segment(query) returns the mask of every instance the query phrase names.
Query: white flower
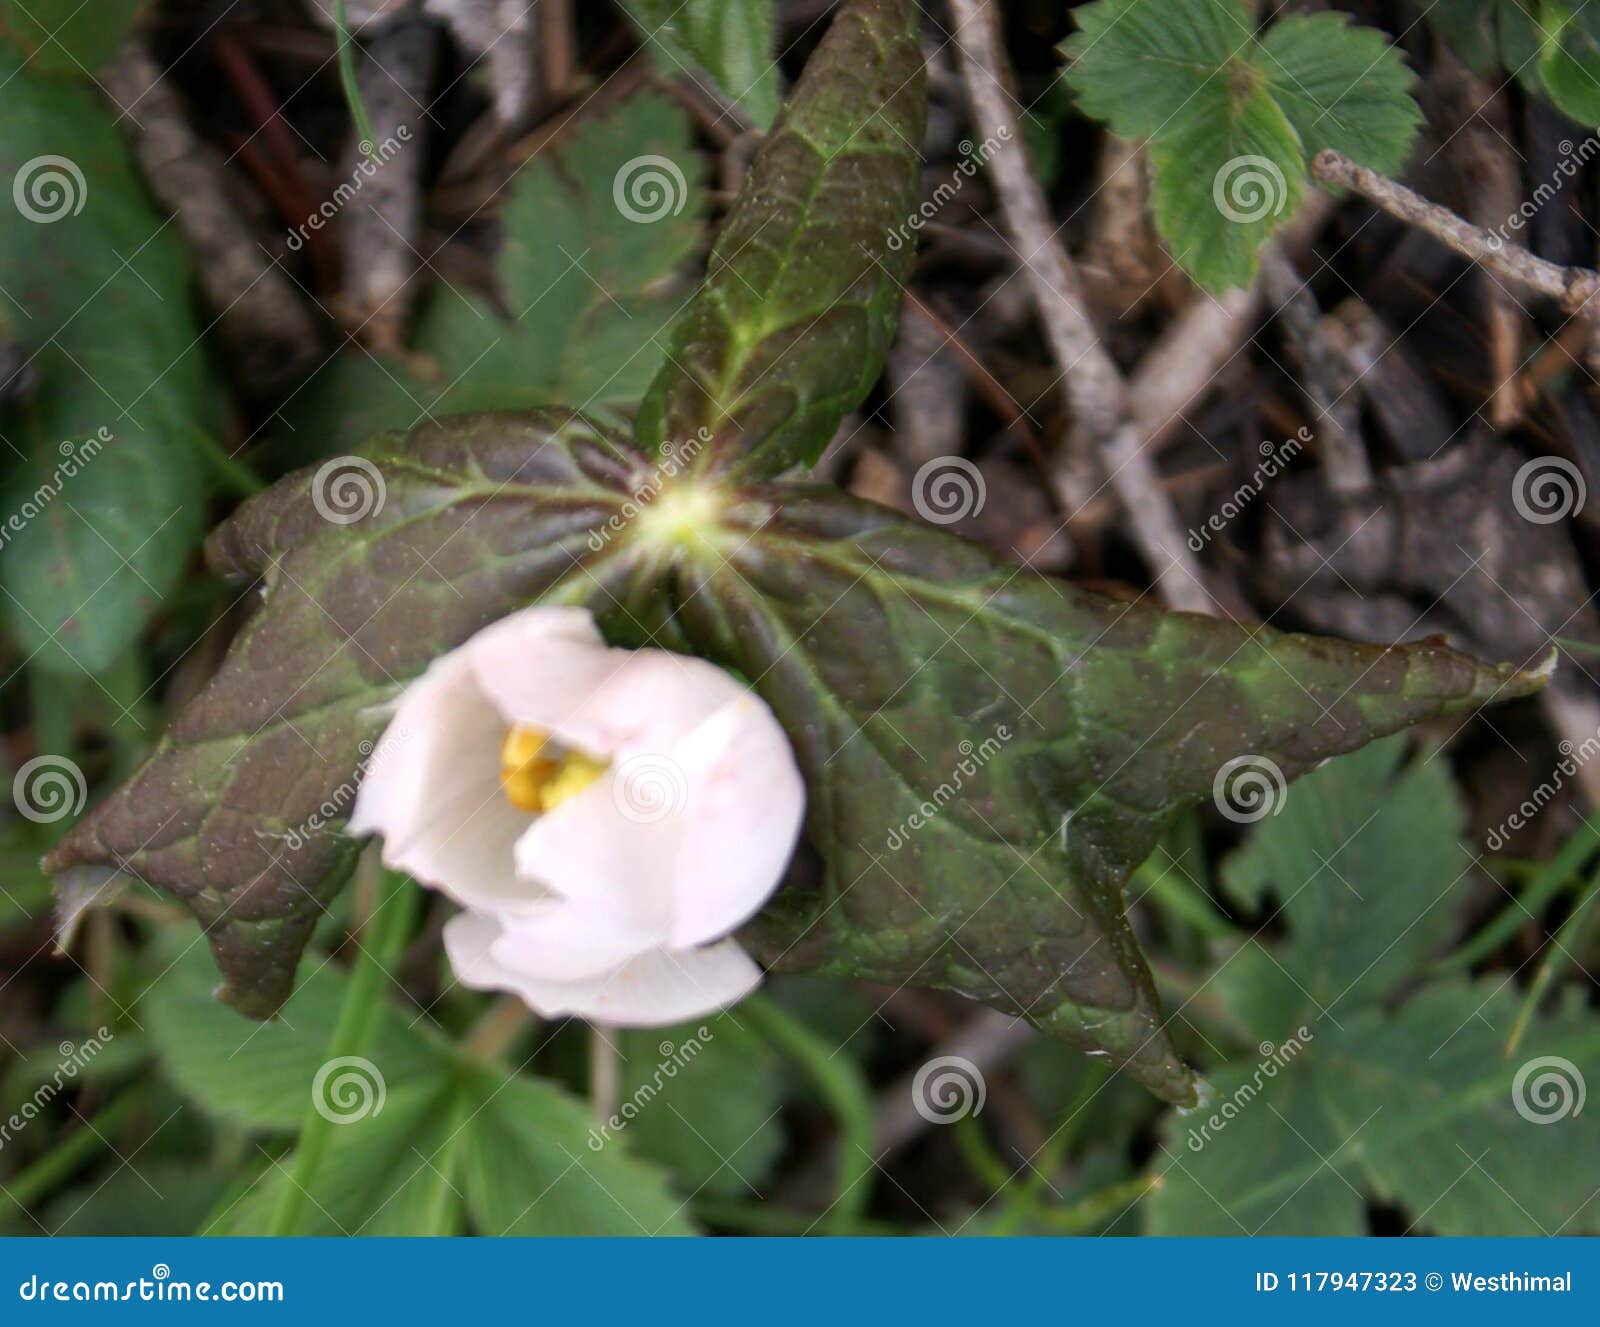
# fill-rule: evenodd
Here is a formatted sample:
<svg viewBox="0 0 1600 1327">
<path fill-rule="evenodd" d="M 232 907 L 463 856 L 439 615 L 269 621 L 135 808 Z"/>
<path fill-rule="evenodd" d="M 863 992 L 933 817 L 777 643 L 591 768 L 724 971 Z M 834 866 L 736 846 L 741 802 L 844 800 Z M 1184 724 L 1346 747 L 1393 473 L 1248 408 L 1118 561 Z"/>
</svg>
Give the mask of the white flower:
<svg viewBox="0 0 1600 1327">
<path fill-rule="evenodd" d="M 536 606 L 501 620 L 434 662 L 399 698 L 389 728 L 404 740 L 382 742 L 358 794 L 349 832 L 384 836 L 383 861 L 446 893 L 466 909 L 446 925 L 443 939 L 456 975 L 468 987 L 510 990 L 545 1017 L 572 1014 L 614 1025 L 667 1025 L 734 1003 L 759 984 L 760 968 L 728 934 L 760 909 L 782 878 L 800 829 L 805 789 L 786 736 L 764 701 L 707 661 L 661 651 L 608 649 L 587 610 Z"/>
</svg>

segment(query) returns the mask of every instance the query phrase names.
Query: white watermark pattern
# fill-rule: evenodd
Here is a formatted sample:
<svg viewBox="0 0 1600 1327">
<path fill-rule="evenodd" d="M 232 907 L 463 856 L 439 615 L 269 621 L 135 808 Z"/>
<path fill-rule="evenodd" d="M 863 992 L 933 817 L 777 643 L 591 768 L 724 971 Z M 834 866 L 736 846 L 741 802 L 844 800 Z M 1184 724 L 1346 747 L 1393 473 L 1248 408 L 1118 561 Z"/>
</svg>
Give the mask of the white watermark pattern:
<svg viewBox="0 0 1600 1327">
<path fill-rule="evenodd" d="M 660 1059 L 651 1077 L 642 1081 L 616 1111 L 589 1131 L 588 1146 L 593 1151 L 600 1152 L 611 1138 L 632 1123 L 678 1073 L 687 1067 L 715 1037 L 709 1027 L 701 1025 L 694 1034 L 678 1044 L 666 1039 L 657 1046 Z"/>
<path fill-rule="evenodd" d="M 1248 224 L 1259 222 L 1269 215 L 1276 217 L 1282 214 L 1288 202 L 1288 187 L 1282 170 L 1271 159 L 1258 155 L 1241 155 L 1228 160 L 1216 173 L 1213 183 L 1213 201 L 1219 212 L 1230 222 Z"/>
<path fill-rule="evenodd" d="M 1252 754 L 1232 758 L 1221 766 L 1214 778 L 1212 791 L 1214 804 L 1224 817 L 1238 824 L 1253 823 L 1277 814 L 1282 808 L 1287 791 L 1285 778 L 1279 766 L 1268 757 Z"/>
<path fill-rule="evenodd" d="M 1553 1124 L 1580 1114 L 1586 1101 L 1586 1080 L 1577 1065 L 1563 1057 L 1551 1055 L 1532 1058 L 1519 1067 L 1512 1084 L 1512 1100 L 1517 1113 L 1525 1120 L 1539 1125 Z"/>
<path fill-rule="evenodd" d="M 87 181 L 81 168 L 69 158 L 56 155 L 42 155 L 25 162 L 17 171 L 13 180 L 13 201 L 20 214 L 29 221 L 41 224 L 50 224 L 82 212 L 88 197 Z"/>
<path fill-rule="evenodd" d="M 977 466 L 965 458 L 954 456 L 939 456 L 926 461 L 915 473 L 912 484 L 912 503 L 918 515 L 931 524 L 948 525 L 982 512 L 987 497 L 986 484 Z"/>
<path fill-rule="evenodd" d="M 621 166 L 613 178 L 613 200 L 619 212 L 630 221 L 647 224 L 681 214 L 688 201 L 688 185 L 683 171 L 671 158 L 658 154 L 645 154 L 631 159 Z"/>
<path fill-rule="evenodd" d="M 351 1124 L 380 1114 L 386 1102 L 386 1082 L 378 1066 L 368 1059 L 358 1056 L 344 1056 L 330 1059 L 319 1068 L 312 1082 L 311 1095 L 314 1108 L 324 1119 L 336 1124 Z"/>
<path fill-rule="evenodd" d="M 638 824 L 654 824 L 682 811 L 688 799 L 689 781 L 682 767 L 670 757 L 654 753 L 639 753 L 625 757 L 617 763 L 612 784 L 612 795 L 615 806 L 625 819 Z"/>
<path fill-rule="evenodd" d="M 1303 1025 L 1280 1043 L 1262 1042 L 1258 1048 L 1260 1059 L 1251 1077 L 1243 1082 L 1203 1121 L 1189 1129 L 1187 1145 L 1192 1152 L 1199 1152 L 1215 1137 L 1228 1127 L 1263 1090 L 1264 1084 L 1276 1078 L 1314 1040 L 1314 1034 L 1308 1026 Z"/>
<path fill-rule="evenodd" d="M 346 455 L 333 458 L 323 463 L 314 474 L 311 487 L 313 506 L 323 519 L 335 525 L 347 525 L 380 513 L 386 502 L 386 485 L 382 474 L 374 463 L 361 456 Z"/>
<path fill-rule="evenodd" d="M 932 1124 L 950 1124 L 980 1113 L 986 1104 L 987 1090 L 985 1078 L 977 1065 L 965 1057 L 950 1055 L 937 1057 L 924 1063 L 914 1075 L 911 1088 L 914 1109 L 921 1118 Z"/>
<path fill-rule="evenodd" d="M 1525 462 L 1517 471 L 1513 480 L 1513 505 L 1520 516 L 1534 524 L 1551 524 L 1581 512 L 1586 500 L 1586 485 L 1581 472 L 1575 464 L 1565 458 L 1546 455 Z"/>
<path fill-rule="evenodd" d="M 52 823 L 79 814 L 87 801 L 87 782 L 80 768 L 69 758 L 45 753 L 28 760 L 16 771 L 12 787 L 14 806 L 23 817 L 36 823 Z"/>
</svg>

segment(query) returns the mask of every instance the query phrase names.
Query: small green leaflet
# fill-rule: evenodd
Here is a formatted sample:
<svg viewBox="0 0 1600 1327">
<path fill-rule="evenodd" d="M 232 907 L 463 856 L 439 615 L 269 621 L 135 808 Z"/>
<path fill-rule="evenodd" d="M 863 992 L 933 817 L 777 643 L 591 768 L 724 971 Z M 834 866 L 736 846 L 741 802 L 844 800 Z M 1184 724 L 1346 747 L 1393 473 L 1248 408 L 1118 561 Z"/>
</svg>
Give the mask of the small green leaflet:
<svg viewBox="0 0 1600 1327">
<path fill-rule="evenodd" d="M 383 430 L 409 428 L 423 419 L 487 408 L 530 408 L 562 401 L 600 416 L 638 401 L 662 360 L 661 333 L 688 295 L 675 284 L 701 236 L 703 201 L 688 122 L 682 112 L 657 94 L 642 94 L 583 124 L 557 152 L 529 163 L 513 181 L 505 198 L 497 270 L 501 307 L 446 284 L 429 296 L 419 317 L 413 349 L 435 365 L 428 377 L 354 346 L 340 355 L 285 407 L 279 440 L 284 456 L 298 462 L 351 449 Z"/>
<path fill-rule="evenodd" d="M 1149 140 L 1156 226 L 1177 260 L 1201 285 L 1218 290 L 1247 283 L 1255 273 L 1260 246 L 1296 211 L 1304 191 L 1308 162 L 1317 151 L 1331 146 L 1382 172 L 1402 166 L 1422 115 L 1409 93 L 1414 77 L 1378 30 L 1351 25 L 1342 14 L 1282 18 L 1258 39 L 1250 9 L 1233 0 L 1098 0 L 1073 12 L 1080 29 L 1062 48 L 1072 64 L 1065 76 L 1085 112 L 1124 136 Z"/>
<path fill-rule="evenodd" d="M 660 70 L 668 76 L 697 78 L 703 72 L 710 75 L 722 95 L 745 113 L 758 129 L 770 129 L 780 107 L 779 74 L 775 51 L 775 21 L 773 0 L 621 0 L 622 6 L 646 42 Z"/>
<path fill-rule="evenodd" d="M 1600 1167 L 1600 1116 L 1563 1107 L 1559 1080 L 1574 1094 L 1600 1049 L 1600 1027 L 1571 999 L 1533 1023 L 1514 1057 L 1503 1053 L 1522 999 L 1501 977 L 1440 979 L 1415 987 L 1415 977 L 1453 938 L 1473 859 L 1461 843 L 1465 812 L 1442 759 L 1404 762 L 1405 742 L 1398 738 L 1328 763 L 1291 788 L 1279 814 L 1262 821 L 1224 870 L 1224 886 L 1238 903 L 1287 925 L 1287 940 L 1253 939 L 1219 967 L 1214 986 L 1256 1045 L 1211 1073 L 1212 1100 L 1197 1111 L 1171 1118 L 1152 1168 L 1165 1182 L 1148 1206 L 1153 1232 L 1192 1235 L 1347 1235 L 1368 1233 L 1365 1206 L 1372 1201 L 1400 1208 L 1413 1233 L 1456 1235 L 1582 1234 L 1600 1230 L 1593 1176 Z"/>
<path fill-rule="evenodd" d="M 1470 67 L 1482 74 L 1497 67 L 1508 71 L 1529 93 L 1545 97 L 1571 118 L 1587 126 L 1600 125 L 1600 12 L 1592 4 L 1562 0 L 1439 0 L 1425 7 L 1425 18 Z"/>
<path fill-rule="evenodd" d="M 1600 10 L 1587 0 L 1582 3 L 1571 3 L 1566 0 L 1541 0 L 1537 7 L 1540 22 L 1541 44 L 1537 68 L 1547 93 L 1565 113 L 1587 127 L 1600 126 Z"/>
<path fill-rule="evenodd" d="M 690 1233 L 680 1201 L 669 1193 L 659 1171 L 630 1158 L 623 1142 L 592 1146 L 591 1118 L 582 1103 L 548 1082 L 465 1059 L 418 1018 L 387 1004 L 364 1064 L 351 1064 L 345 1089 L 332 1090 L 324 1061 L 345 996 L 346 978 L 327 963 L 307 975 L 278 1022 L 252 1026 L 206 997 L 214 977 L 203 947 L 189 938 L 182 946 L 165 945 L 163 972 L 150 986 L 139 1008 L 168 1079 L 212 1117 L 257 1130 L 289 1134 L 298 1128 L 319 1085 L 329 1108 L 343 1113 L 307 1207 L 307 1234 L 481 1234 L 624 1235 Z M 263 1235 L 294 1161 L 285 1157 L 256 1171 L 223 1200 L 195 1234 Z"/>
</svg>

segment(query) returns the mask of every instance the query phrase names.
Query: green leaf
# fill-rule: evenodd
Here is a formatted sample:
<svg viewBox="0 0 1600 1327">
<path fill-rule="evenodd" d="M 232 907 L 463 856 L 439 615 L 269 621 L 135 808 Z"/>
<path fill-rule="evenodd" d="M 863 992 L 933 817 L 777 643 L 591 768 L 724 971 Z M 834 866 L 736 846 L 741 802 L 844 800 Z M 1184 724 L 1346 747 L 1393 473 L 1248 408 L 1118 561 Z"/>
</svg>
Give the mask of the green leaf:
<svg viewBox="0 0 1600 1327">
<path fill-rule="evenodd" d="M 751 938 L 769 961 L 886 983 L 939 986 L 1017 1013 L 1084 1048 L 1103 1052 L 1157 1093 L 1182 1101 L 1194 1090 L 1166 1035 L 1153 988 L 1124 915 L 1123 885 L 1181 809 L 1211 794 L 1226 762 L 1249 752 L 1280 780 L 1420 719 L 1535 684 L 1507 668 L 1489 669 L 1434 644 L 1380 650 L 1117 603 L 1017 569 L 964 542 L 821 487 L 756 489 L 724 512 L 729 537 L 712 540 L 717 555 L 682 561 L 673 591 L 680 621 L 696 649 L 751 679 L 790 735 L 809 783 L 808 838 L 824 859 L 820 881 L 791 885 L 755 924 Z"/>
<path fill-rule="evenodd" d="M 12 458 L 0 494 L 8 519 L 0 582 L 0 612 L 17 641 L 39 666 L 75 674 L 106 669 L 121 655 L 174 584 L 202 530 L 210 484 L 204 450 L 217 408 L 189 305 L 189 276 L 178 237 L 151 210 L 112 120 L 91 89 L 36 74 L 0 45 L 0 177 L 16 186 L 0 208 L 0 322 L 31 350 L 38 391 L 29 401 L 0 406 L 0 450 Z"/>
<path fill-rule="evenodd" d="M 1345 14 L 1307 15 L 1274 24 L 1260 43 L 1258 61 L 1272 95 L 1296 130 L 1306 159 L 1331 147 L 1382 173 L 1396 173 L 1403 168 L 1424 116 L 1411 94 L 1417 79 L 1381 31 L 1353 24 Z"/>
<path fill-rule="evenodd" d="M 625 1136 L 630 1150 L 669 1169 L 683 1193 L 701 1197 L 742 1198 L 759 1191 L 785 1147 L 779 1115 L 784 1085 L 783 1070 L 763 1041 L 726 1014 L 697 1025 L 625 1033 L 620 1037 L 623 1056 L 620 1127 L 610 1138 Z"/>
<path fill-rule="evenodd" d="M 1216 984 L 1250 1027 L 1291 1024 L 1339 1005 L 1376 1004 L 1447 944 L 1453 932 L 1457 887 L 1473 863 L 1461 841 L 1466 814 L 1441 758 L 1401 767 L 1406 743 L 1397 737 L 1336 761 L 1313 774 L 1225 865 L 1223 887 L 1241 905 L 1266 910 L 1291 926 L 1290 939 L 1269 949 L 1253 942 L 1218 974 Z"/>
<path fill-rule="evenodd" d="M 106 1177 L 95 1177 L 54 1197 L 42 1215 L 42 1223 L 52 1236 L 82 1237 L 91 1236 L 186 1236 L 194 1234 L 229 1182 L 209 1161 L 186 1161 L 140 1157 L 134 1165 L 112 1160 L 113 1171 Z"/>
<path fill-rule="evenodd" d="M 1564 0 L 1541 0 L 1538 9 L 1541 37 L 1538 73 L 1552 100 L 1571 118 L 1587 126 L 1600 125 L 1600 16 L 1589 3 L 1575 5 Z"/>
<path fill-rule="evenodd" d="M 1575 1234 L 1600 1228 L 1591 1176 L 1600 1160 L 1600 1125 L 1578 1112 L 1539 1124 L 1539 1114 L 1559 1115 L 1559 1100 L 1530 1086 L 1539 1072 L 1566 1072 L 1552 1061 L 1519 1077 L 1524 1065 L 1555 1055 L 1575 1066 L 1592 1063 L 1600 1044 L 1600 1020 L 1573 1003 L 1534 1024 L 1527 1044 L 1509 1061 L 1503 1049 L 1518 1015 L 1519 997 L 1502 979 L 1433 982 L 1394 1010 L 1393 999 L 1451 934 L 1472 859 L 1458 840 L 1465 814 L 1441 760 L 1400 765 L 1404 745 L 1397 739 L 1329 763 L 1292 788 L 1279 814 L 1263 821 L 1224 872 L 1228 891 L 1244 906 L 1267 907 L 1289 937 L 1276 944 L 1256 940 L 1224 962 L 1213 980 L 1259 1047 L 1211 1074 L 1212 1098 L 1199 1110 L 1171 1118 L 1154 1168 L 1165 1180 L 1149 1207 L 1155 1233 L 1194 1235 L 1343 1235 L 1365 1233 L 1368 1202 L 1395 1205 L 1420 1231 L 1456 1235 Z"/>
<path fill-rule="evenodd" d="M 1152 208 L 1156 226 L 1178 263 L 1199 283 L 1215 291 L 1246 284 L 1256 272 L 1258 251 L 1276 228 L 1297 210 L 1303 193 L 1304 162 L 1297 135 L 1277 103 L 1265 89 L 1258 88 L 1241 102 L 1208 98 L 1209 114 L 1187 116 L 1184 130 L 1151 142 L 1148 155 L 1153 169 Z"/>
<path fill-rule="evenodd" d="M 584 1105 L 549 1084 L 521 1077 L 505 1078 L 486 1068 L 468 1077 L 474 1108 L 463 1151 L 463 1175 L 467 1206 L 480 1233 L 491 1235 L 625 1236 L 693 1234 L 682 1202 L 668 1194 L 657 1172 L 628 1158 L 613 1144 L 594 1147 L 593 1122 Z"/>
<path fill-rule="evenodd" d="M 0 0 L 0 36 L 12 42 L 28 58 L 28 62 L 37 72 L 65 74 L 86 78 L 113 54 L 144 4 L 144 0 L 35 0 Z"/>
<path fill-rule="evenodd" d="M 75 873 L 89 886 L 125 870 L 180 896 L 201 921 L 226 982 L 221 996 L 257 1018 L 274 1013 L 292 989 L 295 964 L 316 919 L 351 865 L 353 845 L 338 833 L 352 809 L 359 769 L 386 724 L 378 707 L 439 654 L 510 611 L 541 599 L 579 602 L 600 594 L 615 547 L 590 542 L 591 530 L 617 515 L 645 460 L 627 445 L 568 412 L 468 417 L 422 426 L 408 438 L 380 436 L 357 459 L 341 458 L 293 476 L 244 504 L 207 545 L 212 568 L 235 577 L 262 577 L 263 606 L 235 642 L 221 671 L 176 718 L 147 764 L 81 821 L 50 855 L 49 870 Z"/>
<path fill-rule="evenodd" d="M 779 110 L 779 80 L 775 49 L 775 24 L 772 0 L 622 0 L 622 7 L 644 38 L 659 68 L 667 75 L 695 77 L 697 67 L 710 75 L 726 99 L 740 108 L 758 128 L 769 129 Z"/>
<path fill-rule="evenodd" d="M 813 461 L 878 378 L 892 336 L 915 245 L 901 234 L 920 201 L 920 147 L 926 110 L 917 5 L 907 0 L 861 0 L 842 9 L 808 64 L 772 135 L 764 144 L 712 251 L 706 284 L 673 334 L 668 357 L 641 410 L 637 436 L 648 449 L 695 440 L 708 465 L 766 477 Z"/>
<path fill-rule="evenodd" d="M 1308 159 L 1323 147 L 1335 147 L 1377 170 L 1394 171 L 1403 164 L 1422 117 L 1409 92 L 1415 79 L 1381 32 L 1350 25 L 1342 14 L 1295 16 L 1276 21 L 1262 41 L 1255 36 L 1253 10 L 1233 0 L 1178 4 L 1170 0 L 1100 0 L 1073 11 L 1080 30 L 1062 47 L 1073 63 L 1065 76 L 1086 114 L 1109 123 L 1119 135 L 1149 139 L 1155 224 L 1180 264 L 1200 283 L 1215 290 L 1246 283 L 1255 273 L 1260 246 L 1299 207 Z"/>
<path fill-rule="evenodd" d="M 609 114 L 586 120 L 560 150 L 536 158 L 518 174 L 505 195 L 497 273 L 504 312 L 479 296 L 444 285 L 425 301 L 413 348 L 437 367 L 429 381 L 399 363 L 355 347 L 339 355 L 286 406 L 280 440 L 298 463 L 346 450 L 387 429 L 407 429 L 429 418 L 483 409 L 530 408 L 565 402 L 596 413 L 636 403 L 662 363 L 662 331 L 684 300 L 672 284 L 699 242 L 704 204 L 687 119 L 678 108 L 653 93 L 631 97 Z"/>
<path fill-rule="evenodd" d="M 344 973 L 324 963 L 306 974 L 277 1021 L 253 1025 L 210 998 L 215 985 L 215 971 L 198 936 L 167 936 L 158 948 L 161 968 L 141 1002 L 141 1018 L 169 1080 L 213 1118 L 253 1128 L 292 1132 L 304 1119 L 344 997 Z M 389 1086 L 415 1081 L 437 1073 L 438 1052 L 394 1008 L 386 1008 L 367 1055 Z"/>
</svg>

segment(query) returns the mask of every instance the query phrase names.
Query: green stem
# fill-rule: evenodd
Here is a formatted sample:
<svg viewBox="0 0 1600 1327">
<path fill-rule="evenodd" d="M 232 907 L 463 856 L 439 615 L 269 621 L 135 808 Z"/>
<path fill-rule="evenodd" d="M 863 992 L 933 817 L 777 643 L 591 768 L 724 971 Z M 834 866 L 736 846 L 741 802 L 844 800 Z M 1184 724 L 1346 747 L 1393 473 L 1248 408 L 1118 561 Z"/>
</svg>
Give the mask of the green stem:
<svg viewBox="0 0 1600 1327">
<path fill-rule="evenodd" d="M 337 62 L 342 89 L 361 141 L 366 144 L 366 156 L 376 165 L 383 164 L 377 154 L 374 128 L 358 86 L 355 61 L 355 46 L 349 30 L 346 0 L 336 0 L 334 19 L 337 43 Z"/>
<path fill-rule="evenodd" d="M 1042 1219 L 1063 1234 L 1075 1234 L 1097 1227 L 1119 1215 L 1163 1186 L 1161 1177 L 1144 1176 L 1105 1188 L 1064 1210 L 1046 1210 L 1040 1214 Z"/>
<path fill-rule="evenodd" d="M 26 1209 L 50 1193 L 85 1162 L 106 1146 L 105 1138 L 119 1129 L 144 1096 L 145 1084 L 136 1083 L 90 1118 L 81 1128 L 77 1129 L 22 1171 L 6 1187 L 6 1193 L 19 1209 Z"/>
<path fill-rule="evenodd" d="M 1587 889 L 1547 946 L 1545 954 L 1530 986 L 1503 1054 L 1509 1057 L 1515 1053 L 1539 1003 L 1564 961 L 1572 961 L 1574 952 L 1582 942 L 1581 935 L 1591 905 L 1600 893 L 1600 866 L 1591 875 Z"/>
<path fill-rule="evenodd" d="M 1457 971 L 1471 966 L 1489 955 L 1508 941 L 1581 871 L 1600 844 L 1600 811 L 1591 814 L 1513 901 L 1468 941 L 1436 965 L 1436 972 Z"/>
<path fill-rule="evenodd" d="M 794 1061 L 807 1075 L 835 1114 L 841 1133 L 835 1196 L 825 1219 L 830 1234 L 847 1234 L 858 1228 L 871 1191 L 870 1176 L 875 1164 L 876 1132 L 872 1100 L 868 1086 L 855 1064 L 843 1055 L 836 1055 L 808 1028 L 769 999 L 758 995 L 750 997 L 738 1007 L 765 1039 Z"/>
<path fill-rule="evenodd" d="M 327 1050 L 328 1060 L 361 1055 L 367 1047 L 381 1012 L 383 992 L 389 969 L 397 962 L 417 914 L 419 892 L 407 877 L 387 871 L 381 866 L 374 847 L 368 847 L 359 869 L 378 874 L 376 902 L 348 982 L 344 1002 Z M 269 1234 L 290 1236 L 297 1230 L 331 1136 L 333 1117 L 322 1112 L 314 1100 L 307 1108 L 288 1182 L 281 1192 Z"/>
<path fill-rule="evenodd" d="M 1219 913 L 1164 847 L 1159 847 L 1137 870 L 1134 883 L 1134 895 L 1148 894 L 1164 910 L 1192 925 L 1203 936 L 1210 939 L 1239 939 L 1242 933 Z"/>
</svg>

